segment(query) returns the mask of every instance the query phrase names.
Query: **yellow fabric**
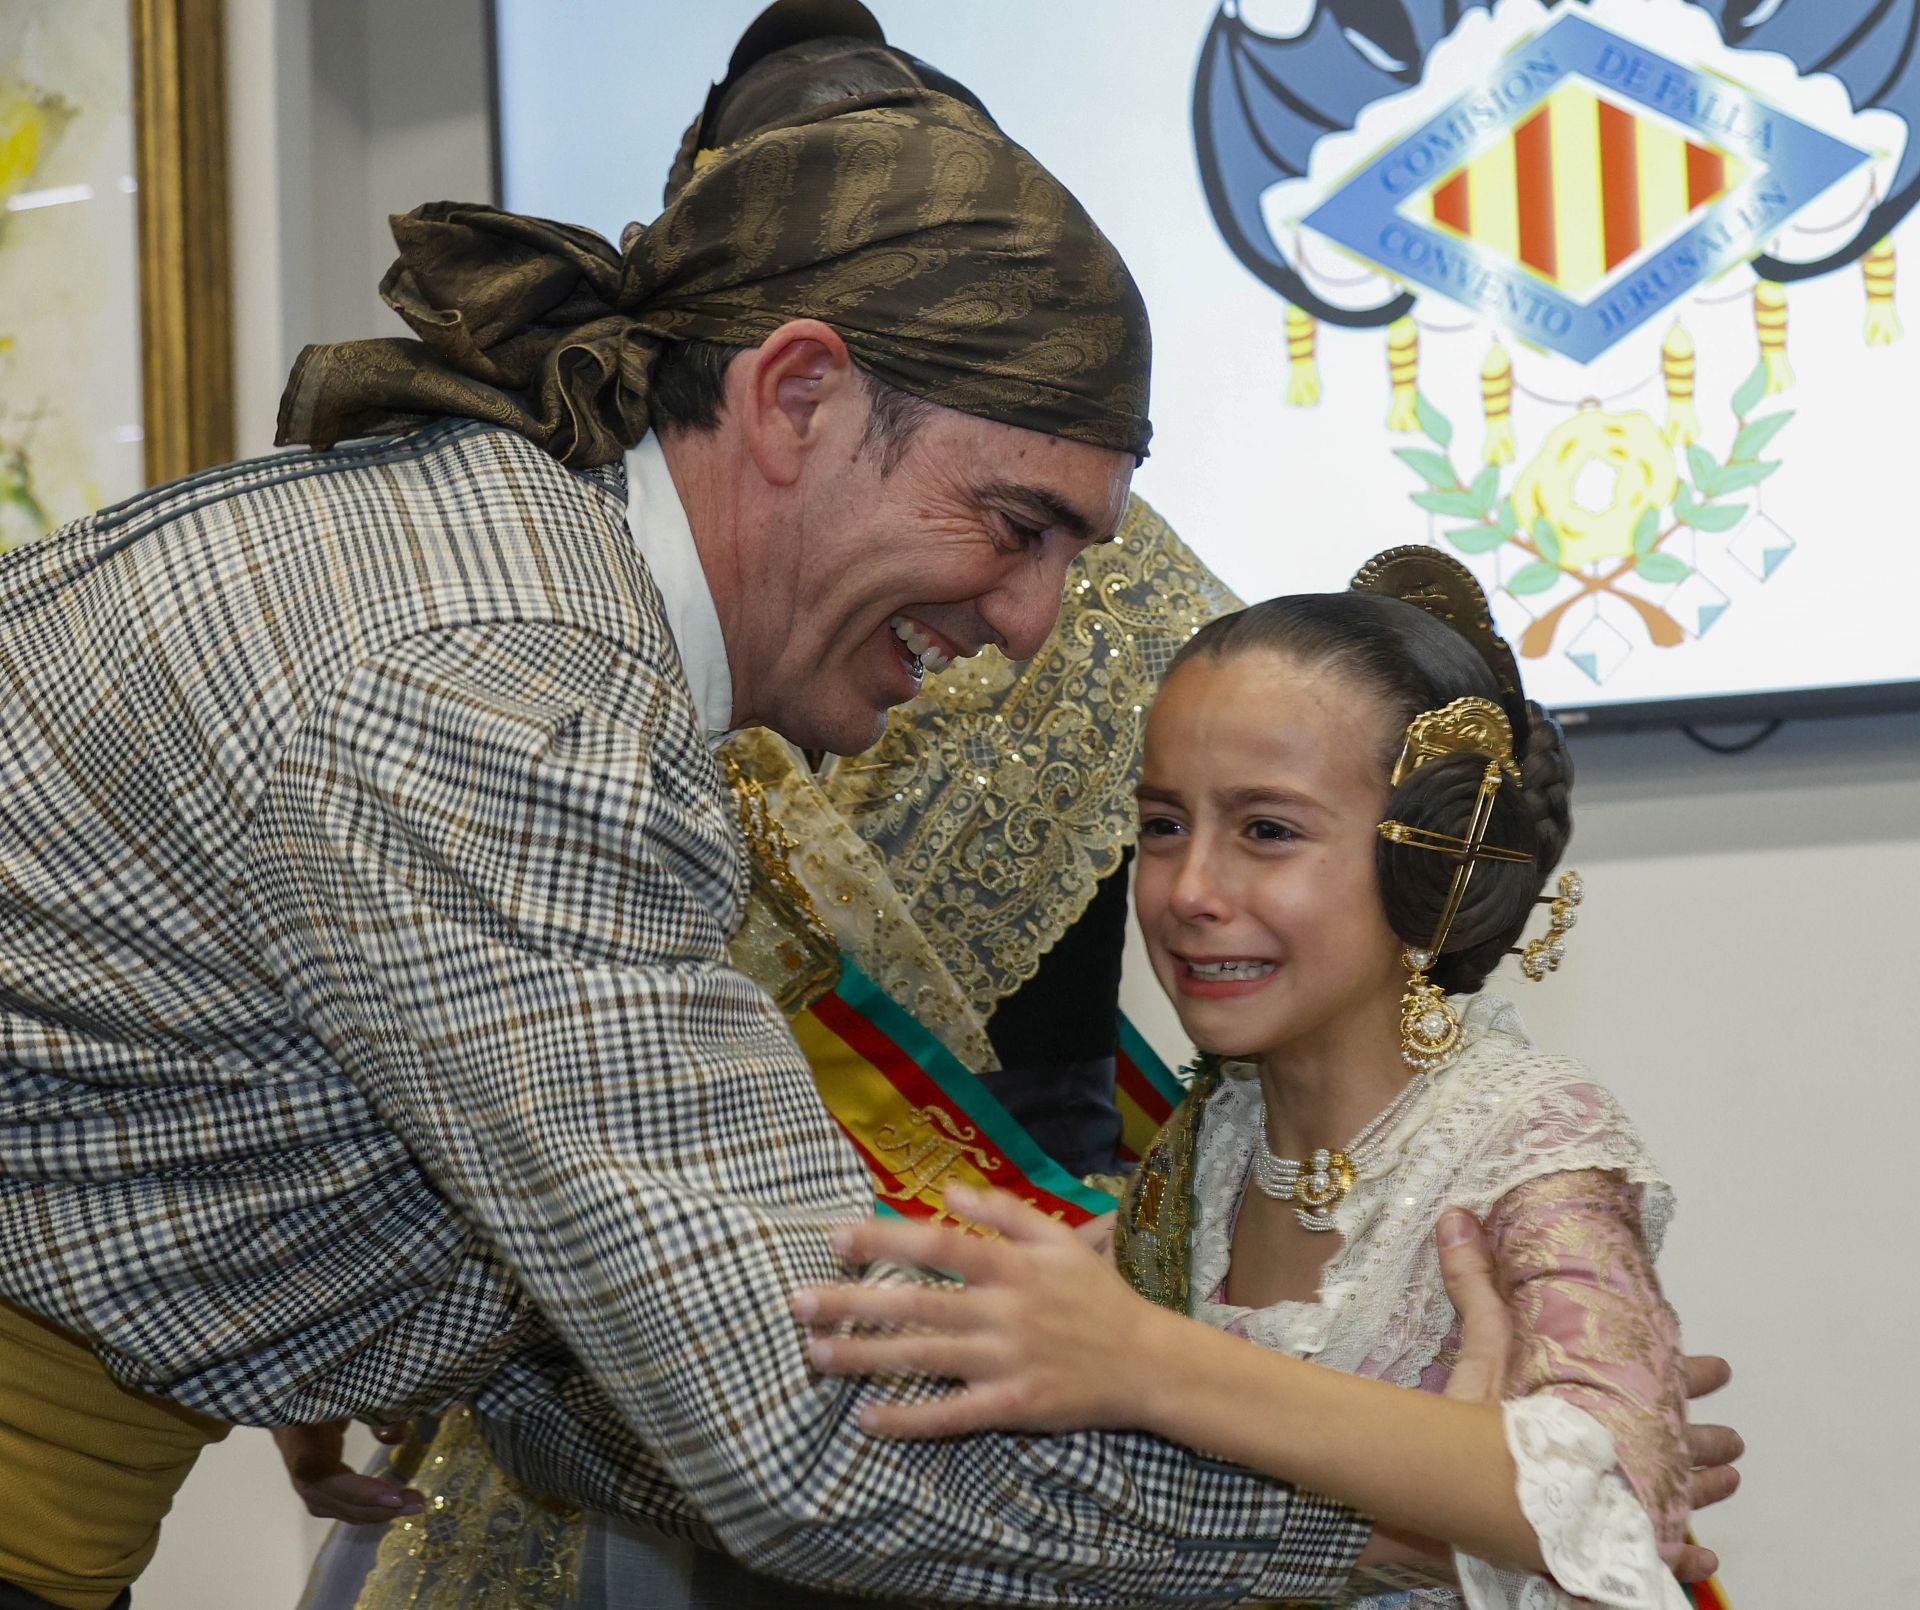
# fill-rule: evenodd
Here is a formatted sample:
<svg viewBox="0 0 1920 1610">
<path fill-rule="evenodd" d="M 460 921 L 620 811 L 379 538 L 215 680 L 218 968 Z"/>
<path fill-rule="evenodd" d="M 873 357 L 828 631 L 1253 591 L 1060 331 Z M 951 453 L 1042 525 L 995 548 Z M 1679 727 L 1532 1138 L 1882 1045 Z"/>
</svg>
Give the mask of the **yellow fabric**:
<svg viewBox="0 0 1920 1610">
<path fill-rule="evenodd" d="M 122 1389 L 86 1345 L 0 1301 L 0 1578 L 67 1610 L 103 1610 L 145 1568 L 157 1543 L 160 1523 L 203 1446 L 224 1437 L 229 1427 L 173 1404 Z"/>
</svg>

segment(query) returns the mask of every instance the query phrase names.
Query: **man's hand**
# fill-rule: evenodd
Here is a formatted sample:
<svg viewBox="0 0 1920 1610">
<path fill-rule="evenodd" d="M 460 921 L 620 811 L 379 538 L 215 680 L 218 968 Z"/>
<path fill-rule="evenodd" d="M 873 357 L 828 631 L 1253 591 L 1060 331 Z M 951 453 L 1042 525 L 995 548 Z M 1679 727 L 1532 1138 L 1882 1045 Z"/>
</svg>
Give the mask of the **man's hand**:
<svg viewBox="0 0 1920 1610">
<path fill-rule="evenodd" d="M 355 1524 L 383 1524 L 399 1517 L 422 1513 L 424 1495 L 384 1478 L 360 1474 L 342 1461 L 347 1420 L 308 1426 L 275 1428 L 272 1433 L 295 1491 L 313 1516 Z M 389 1427 L 377 1429 L 376 1436 L 389 1444 L 403 1439 L 405 1427 Z"/>
<path fill-rule="evenodd" d="M 1453 1208 L 1442 1214 L 1435 1233 L 1438 1255 L 1447 1293 L 1462 1322 L 1462 1343 L 1444 1395 L 1459 1400 L 1489 1404 L 1500 1404 L 1511 1350 L 1513 1327 L 1511 1317 L 1498 1286 L 1491 1251 L 1477 1217 L 1463 1209 Z"/>
<path fill-rule="evenodd" d="M 1690 1475 L 1690 1506 L 1695 1511 L 1725 1500 L 1737 1489 L 1741 1478 L 1734 1465 L 1745 1452 L 1744 1440 L 1729 1426 L 1688 1424 L 1686 1441 L 1692 1468 Z M 1684 1362 L 1687 1397 L 1691 1402 L 1719 1390 L 1731 1380 L 1732 1371 L 1727 1361 L 1718 1357 L 1689 1355 Z M 1689 1540 L 1670 1562 L 1683 1583 L 1703 1581 L 1719 1568 L 1718 1556 L 1711 1550 Z"/>
<path fill-rule="evenodd" d="M 1745 1453 L 1744 1441 L 1734 1429 L 1719 1425 L 1690 1425 L 1685 1434 L 1692 1467 L 1690 1495 L 1691 1508 L 1697 1511 L 1730 1497 L 1737 1489 L 1741 1478 L 1734 1466 Z M 1716 1356 L 1688 1356 L 1685 1361 L 1687 1399 L 1694 1401 L 1718 1391 L 1730 1381 L 1733 1373 L 1727 1361 Z"/>
</svg>

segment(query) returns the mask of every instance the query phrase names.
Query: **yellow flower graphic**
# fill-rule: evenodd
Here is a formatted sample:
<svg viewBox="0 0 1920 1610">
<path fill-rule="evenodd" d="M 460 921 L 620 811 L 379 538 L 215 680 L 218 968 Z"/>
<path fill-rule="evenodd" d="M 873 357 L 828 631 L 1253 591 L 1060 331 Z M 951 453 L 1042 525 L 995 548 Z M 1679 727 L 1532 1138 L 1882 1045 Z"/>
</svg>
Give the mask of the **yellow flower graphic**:
<svg viewBox="0 0 1920 1610">
<path fill-rule="evenodd" d="M 1664 506 L 1673 496 L 1678 483 L 1671 447 L 1659 426 L 1643 412 L 1613 413 L 1587 408 L 1555 427 L 1517 479 L 1511 496 L 1521 533 L 1531 533 L 1538 518 L 1545 517 L 1562 545 L 1556 563 L 1572 571 L 1597 560 L 1632 556 L 1634 529 L 1644 510 Z M 1611 495 L 1603 500 L 1590 495 L 1597 468 L 1601 482 L 1612 473 Z"/>
</svg>

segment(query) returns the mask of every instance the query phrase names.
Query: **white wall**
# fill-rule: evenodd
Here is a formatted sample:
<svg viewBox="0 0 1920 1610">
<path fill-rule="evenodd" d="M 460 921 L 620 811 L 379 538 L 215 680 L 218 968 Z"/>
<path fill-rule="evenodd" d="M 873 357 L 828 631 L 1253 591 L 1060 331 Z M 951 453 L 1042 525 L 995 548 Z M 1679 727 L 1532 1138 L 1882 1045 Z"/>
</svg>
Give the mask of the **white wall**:
<svg viewBox="0 0 1920 1610">
<path fill-rule="evenodd" d="M 1663 1269 L 1693 1346 L 1731 1355 L 1740 1375 L 1723 1408 L 1750 1438 L 1746 1492 L 1700 1526 L 1724 1557 L 1740 1610 L 1798 1610 L 1813 1603 L 1920 1603 L 1920 1567 L 1908 1542 L 1920 1488 L 1907 1451 L 1920 1442 L 1920 1414 L 1902 1368 L 1920 1327 L 1920 1295 L 1909 1238 L 1908 1154 L 1920 1127 L 1912 907 L 1920 895 L 1920 715 L 1793 724 L 1748 756 L 1711 757 L 1672 733 L 1581 739 L 1574 861 L 1591 887 L 1566 969 L 1546 985 L 1512 988 L 1539 1039 L 1584 1058 L 1623 1096 L 1669 1171 L 1683 1203 Z M 383 215 L 423 200 L 489 195 L 484 0 L 229 0 L 241 449 L 265 450 L 285 369 L 305 341 L 399 330 L 372 290 L 390 258 Z M 142 1610 L 272 1610 L 293 1604 L 318 1532 L 286 1493 L 265 1434 L 242 1431 L 206 1457 L 186 1488 L 139 1596 Z M 1129 1008 L 1170 1056 L 1185 1055 L 1171 1014 L 1137 968 L 1128 979 Z"/>
<path fill-rule="evenodd" d="M 394 254 L 387 218 L 427 200 L 493 200 L 487 0 L 228 0 L 228 65 L 236 282 L 237 438 L 242 455 L 270 449 L 281 386 L 299 349 L 309 342 L 408 332 L 378 296 L 378 285 Z"/>
</svg>

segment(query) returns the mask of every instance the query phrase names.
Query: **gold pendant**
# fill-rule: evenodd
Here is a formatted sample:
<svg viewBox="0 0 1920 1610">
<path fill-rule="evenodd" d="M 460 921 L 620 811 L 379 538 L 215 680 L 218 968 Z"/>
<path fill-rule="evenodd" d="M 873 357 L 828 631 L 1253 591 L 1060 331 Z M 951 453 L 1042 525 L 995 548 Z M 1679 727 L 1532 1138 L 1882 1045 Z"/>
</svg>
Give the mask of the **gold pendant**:
<svg viewBox="0 0 1920 1610">
<path fill-rule="evenodd" d="M 1295 1183 L 1294 1194 L 1296 1217 L 1305 1228 L 1316 1231 L 1330 1230 L 1334 1227 L 1333 1212 L 1351 1188 L 1356 1178 L 1355 1169 L 1345 1153 L 1322 1148 L 1315 1151 Z"/>
<path fill-rule="evenodd" d="M 1430 952 L 1408 951 L 1407 958 L 1411 973 L 1408 989 L 1403 993 L 1400 1026 L 1403 1060 L 1416 1071 L 1431 1072 L 1443 1065 L 1456 1051 L 1461 1041 L 1461 1023 L 1444 992 L 1424 976 L 1426 967 L 1433 964 Z"/>
</svg>

